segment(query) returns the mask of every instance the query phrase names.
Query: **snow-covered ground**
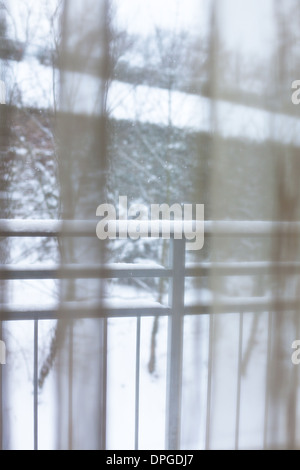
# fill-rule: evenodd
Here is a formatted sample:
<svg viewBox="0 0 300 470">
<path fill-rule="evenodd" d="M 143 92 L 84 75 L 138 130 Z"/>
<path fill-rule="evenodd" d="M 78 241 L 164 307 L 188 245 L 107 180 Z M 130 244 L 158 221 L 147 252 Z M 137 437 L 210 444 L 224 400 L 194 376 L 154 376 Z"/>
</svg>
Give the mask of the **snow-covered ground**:
<svg viewBox="0 0 300 470">
<path fill-rule="evenodd" d="M 170 120 L 175 128 L 191 131 L 216 132 L 226 138 L 237 137 L 256 142 L 263 142 L 267 140 L 300 146 L 300 122 L 297 117 L 266 111 L 252 107 L 220 100 L 212 100 L 202 96 L 141 85 L 134 85 L 114 80 L 111 85 L 108 98 L 108 107 L 111 118 L 168 126 Z M 17 84 L 22 96 L 22 105 L 36 107 L 40 109 L 53 109 L 56 97 L 54 95 L 59 88 L 58 75 L 54 73 L 51 67 L 41 65 L 34 56 L 30 56 L 26 61 L 11 62 L 11 83 Z M 74 72 L 65 72 L 65 79 L 70 83 L 71 97 L 61 105 L 61 109 L 80 114 L 99 114 L 101 99 L 101 81 L 95 77 Z M 212 108 L 216 120 L 212 121 Z M 13 92 L 8 85 L 7 93 Z M 57 81 L 53 87 L 53 80 Z"/>
<path fill-rule="evenodd" d="M 118 318 L 108 320 L 108 345 L 107 356 L 108 366 L 107 389 L 107 448 L 112 449 L 133 449 L 135 440 L 137 318 Z M 184 342 L 182 416 L 182 447 L 190 449 L 205 449 L 209 348 L 209 316 L 185 316 L 184 327 Z M 214 353 L 214 381 L 220 385 L 212 389 L 211 398 L 213 405 L 211 411 L 210 446 L 220 448 L 235 448 L 236 407 L 238 378 L 238 353 L 241 315 L 237 314 L 224 314 L 216 323 L 221 332 Z M 156 352 L 157 366 L 154 374 L 149 374 L 148 366 L 153 318 L 141 318 L 141 343 L 139 390 L 139 445 L 141 449 L 163 449 L 165 441 L 166 385 L 168 329 L 168 317 L 160 318 Z M 19 322 L 8 325 L 9 345 L 8 363 L 10 378 L 10 401 L 12 405 L 10 416 L 13 427 L 12 447 L 30 449 L 33 445 L 33 322 Z M 260 313 L 254 341 L 248 363 L 241 379 L 240 436 L 239 444 L 243 448 L 261 448 L 263 443 L 264 403 L 266 376 L 268 313 Z M 39 396 L 39 448 L 50 449 L 55 447 L 55 402 L 56 385 L 54 375 L 50 374 Z M 48 304 L 55 291 L 54 281 L 14 281 L 12 294 L 15 304 L 30 305 L 34 302 L 40 305 Z M 128 303 L 155 303 L 155 293 L 110 282 L 106 292 L 113 303 L 123 306 Z M 54 321 L 39 321 L 39 349 L 40 365 L 47 354 L 50 334 L 56 325 Z M 251 294 L 253 286 L 251 278 L 239 279 L 229 281 L 229 291 L 233 289 L 237 299 L 242 295 Z M 211 290 L 195 289 L 191 283 L 186 292 L 185 301 L 187 305 L 199 301 L 211 301 Z M 256 313 L 245 313 L 243 317 L 243 350 L 244 356 Z"/>
</svg>

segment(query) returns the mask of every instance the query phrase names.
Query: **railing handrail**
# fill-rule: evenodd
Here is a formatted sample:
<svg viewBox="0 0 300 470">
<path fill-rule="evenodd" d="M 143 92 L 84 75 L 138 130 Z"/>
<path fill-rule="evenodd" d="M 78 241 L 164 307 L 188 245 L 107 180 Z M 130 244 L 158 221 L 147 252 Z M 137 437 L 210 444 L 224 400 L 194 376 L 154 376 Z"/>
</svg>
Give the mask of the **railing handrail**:
<svg viewBox="0 0 300 470">
<path fill-rule="evenodd" d="M 20 219 L 0 219 L 0 237 L 35 237 L 84 236 L 96 236 L 96 228 L 100 219 L 90 220 L 60 220 L 38 219 L 34 220 Z M 204 221 L 204 235 L 209 236 L 213 235 L 220 236 L 269 236 L 274 234 L 289 235 L 300 233 L 300 222 L 290 221 L 236 221 L 211 220 L 209 221 Z M 140 238 L 148 237 L 151 232 L 151 228 L 159 228 L 160 236 L 165 228 L 169 228 L 172 235 L 178 230 L 184 233 L 189 234 L 197 228 L 197 224 L 203 224 L 199 221 L 147 220 L 110 220 L 109 222 L 116 225 L 116 232 L 123 231 L 127 227 L 139 225 L 140 229 Z"/>
<path fill-rule="evenodd" d="M 42 264 L 34 265 L 19 265 L 10 264 L 0 265 L 0 279 L 5 280 L 40 280 L 63 279 L 94 279 L 98 278 L 107 279 L 159 278 L 164 277 L 168 278 L 172 276 L 173 272 L 171 268 L 153 264 L 147 265 L 143 264 L 121 263 L 109 263 L 100 267 L 97 265 L 62 265 L 57 264 L 53 265 Z M 273 262 L 267 261 L 263 262 L 255 261 L 249 262 L 212 262 L 186 263 L 184 270 L 185 277 L 193 277 L 208 276 L 212 271 L 214 275 L 239 275 L 270 274 L 274 270 L 284 272 L 299 273 L 300 269 L 300 262 Z"/>
</svg>

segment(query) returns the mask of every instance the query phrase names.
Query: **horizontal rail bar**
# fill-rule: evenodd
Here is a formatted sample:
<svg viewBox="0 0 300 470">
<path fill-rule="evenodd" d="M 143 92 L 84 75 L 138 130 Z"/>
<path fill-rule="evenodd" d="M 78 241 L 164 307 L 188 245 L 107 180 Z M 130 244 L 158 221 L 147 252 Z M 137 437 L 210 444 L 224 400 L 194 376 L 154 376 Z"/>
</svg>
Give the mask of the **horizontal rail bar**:
<svg viewBox="0 0 300 470">
<path fill-rule="evenodd" d="M 185 277 L 197 277 L 207 275 L 213 271 L 213 275 L 242 275 L 265 274 L 270 274 L 274 270 L 284 272 L 295 273 L 300 271 L 300 262 L 259 262 L 253 261 L 255 262 L 207 262 L 191 264 L 187 264 L 185 271 Z"/>
<path fill-rule="evenodd" d="M 135 305 L 121 306 L 110 306 L 103 304 L 91 305 L 87 303 L 73 303 L 71 302 L 60 307 L 46 306 L 38 309 L 30 306 L 18 307 L 4 305 L 0 306 L 0 321 L 39 320 L 56 320 L 61 318 L 72 319 L 118 318 L 127 318 L 165 316 L 170 316 L 172 312 L 171 308 L 154 302 L 153 304 L 141 306 Z M 225 298 L 221 300 L 202 302 L 198 304 L 183 306 L 183 315 L 206 315 L 211 313 L 212 311 L 217 314 L 231 314 L 243 312 L 254 313 L 273 311 L 291 311 L 298 310 L 299 306 L 299 300 L 279 300 L 275 303 L 273 299 L 266 297 L 255 297 L 251 298 Z"/>
<path fill-rule="evenodd" d="M 237 298 L 225 298 L 221 300 L 210 301 L 192 305 L 186 305 L 184 309 L 185 315 L 198 315 L 212 313 L 221 314 L 228 313 L 226 314 L 237 313 L 249 313 L 275 311 L 294 311 L 299 309 L 299 303 L 300 299 L 294 299 L 290 300 L 288 299 L 278 300 L 267 297 Z"/>
<path fill-rule="evenodd" d="M 29 280 L 74 279 L 94 279 L 98 278 L 109 279 L 152 278 L 171 277 L 173 273 L 172 269 L 157 265 L 158 266 L 149 265 L 149 266 L 127 263 L 112 263 L 103 267 L 99 267 L 94 265 L 80 265 L 52 266 L 46 267 L 42 266 L 34 267 L 31 265 L 26 266 L 12 265 L 0 265 L 0 280 Z M 212 270 L 215 275 L 241 275 L 270 274 L 273 270 L 294 273 L 299 273 L 300 269 L 300 262 L 282 262 L 278 263 L 266 262 L 256 262 L 212 263 L 208 262 L 206 263 L 188 264 L 185 268 L 185 277 L 194 277 L 207 276 Z"/>
<path fill-rule="evenodd" d="M 92 306 L 87 304 L 69 303 L 61 307 L 48 307 L 46 306 L 41 308 L 23 307 L 17 307 L 6 305 L 0 306 L 0 321 L 20 321 L 43 320 L 74 319 L 120 318 L 152 317 L 159 316 L 168 316 L 172 313 L 169 307 L 161 305 L 153 306 L 152 305 L 139 307 L 130 306 L 126 307 L 113 306 L 109 307 L 100 304 Z"/>
<path fill-rule="evenodd" d="M 96 236 L 96 221 L 70 221 L 48 220 L 8 220 L 0 219 L 0 237 L 47 237 L 70 236 Z"/>
<path fill-rule="evenodd" d="M 172 270 L 159 266 L 155 267 L 151 266 L 142 266 L 130 264 L 117 263 L 102 267 L 94 266 L 72 265 L 61 267 L 57 266 L 51 267 L 13 266 L 15 265 L 0 265 L 0 280 L 40 280 L 63 279 L 94 279 L 102 278 L 106 279 L 143 278 L 149 278 L 172 277 Z"/>
<path fill-rule="evenodd" d="M 290 222 L 260 221 L 205 221 L 204 226 L 204 232 L 206 236 L 233 236 L 237 237 L 256 236 L 263 236 L 263 237 L 272 235 L 287 236 L 293 236 L 300 233 L 300 222 Z"/>
<path fill-rule="evenodd" d="M 96 231 L 99 220 L 66 220 L 62 221 L 56 220 L 6 220 L 2 219 L 0 222 L 0 236 L 5 237 L 97 237 Z M 141 238 L 169 238 L 173 236 L 180 238 L 184 236 L 195 236 L 196 231 L 204 233 L 204 222 L 196 221 L 168 220 L 109 220 L 106 225 L 105 238 L 113 239 L 118 238 L 126 239 L 130 238 L 128 232 L 133 232 Z"/>
<path fill-rule="evenodd" d="M 62 236 L 69 237 L 92 237 L 96 236 L 96 228 L 99 221 L 87 220 L 66 221 L 52 220 L 10 220 L 0 219 L 0 237 L 58 237 Z M 261 221 L 204 221 L 204 234 L 207 236 L 233 236 L 237 237 L 246 236 L 265 236 L 276 235 L 293 236 L 300 233 L 300 222 L 283 222 Z M 117 234 L 130 226 L 139 226 L 141 238 L 150 236 L 151 231 L 151 227 L 159 230 L 159 236 L 162 236 L 165 228 L 169 228 L 171 234 L 179 232 L 183 234 L 188 234 L 195 231 L 197 221 L 193 221 L 192 231 L 190 229 L 190 222 L 178 221 L 162 221 L 148 220 L 138 221 L 134 220 L 122 221 L 116 221 L 109 221 L 116 223 L 116 230 Z M 197 223 L 201 228 L 201 221 Z M 112 234 L 115 230 L 111 230 Z"/>
</svg>

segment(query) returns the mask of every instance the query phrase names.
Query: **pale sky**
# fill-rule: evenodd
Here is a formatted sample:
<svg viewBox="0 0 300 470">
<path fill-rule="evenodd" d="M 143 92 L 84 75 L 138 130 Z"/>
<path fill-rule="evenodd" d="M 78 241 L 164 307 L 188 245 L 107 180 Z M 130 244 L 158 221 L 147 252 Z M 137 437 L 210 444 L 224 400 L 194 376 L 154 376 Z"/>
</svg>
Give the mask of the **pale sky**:
<svg viewBox="0 0 300 470">
<path fill-rule="evenodd" d="M 207 22 L 211 0 L 115 0 L 118 9 L 119 23 L 130 32 L 147 35 L 151 33 L 155 26 L 174 30 L 183 29 L 199 31 L 205 31 L 207 27 Z M 272 5 L 274 0 L 217 0 L 219 18 L 223 38 L 230 48 L 238 49 L 243 53 L 264 57 L 268 55 L 274 38 Z"/>
<path fill-rule="evenodd" d="M 146 35 L 151 34 L 156 26 L 174 31 L 182 29 L 205 33 L 207 28 L 210 8 L 212 0 L 113 0 L 117 7 L 118 19 L 119 24 L 129 32 Z M 239 49 L 241 52 L 261 57 L 268 56 L 271 46 L 274 41 L 273 17 L 272 6 L 275 0 L 216 0 L 223 39 L 231 49 Z M 57 0 L 14 0 L 6 0 L 8 6 L 14 17 L 14 22 L 18 32 L 19 39 L 24 40 L 26 26 L 28 5 L 30 10 L 30 21 L 34 23 L 36 18 L 34 39 L 38 42 L 39 37 L 47 35 L 48 26 L 47 13 L 52 10 Z M 99 0 L 90 0 L 90 4 L 98 5 Z M 86 5 L 86 0 L 76 0 Z"/>
<path fill-rule="evenodd" d="M 272 10 L 273 0 L 217 0 L 220 5 L 220 21 L 222 32 L 229 46 L 254 55 L 261 56 L 268 55 L 274 40 L 273 9 Z"/>
</svg>

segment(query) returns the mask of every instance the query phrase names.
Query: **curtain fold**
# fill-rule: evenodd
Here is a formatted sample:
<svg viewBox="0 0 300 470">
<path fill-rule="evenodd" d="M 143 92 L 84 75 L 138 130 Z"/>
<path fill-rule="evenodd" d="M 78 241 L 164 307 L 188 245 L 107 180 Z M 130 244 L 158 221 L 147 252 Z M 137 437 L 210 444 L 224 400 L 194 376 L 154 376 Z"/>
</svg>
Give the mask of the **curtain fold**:
<svg viewBox="0 0 300 470">
<path fill-rule="evenodd" d="M 6 60 L 2 60 L 0 69 L 1 91 L 0 118 L 0 219 L 4 219 L 9 217 L 9 206 L 10 192 L 9 177 L 10 171 L 9 146 L 11 141 L 10 134 L 11 114 L 8 110 L 6 104 L 6 89 L 5 85 L 8 71 L 8 64 Z M 0 370 L 0 450 L 6 449 L 9 444 L 8 403 L 8 397 L 7 374 L 4 365 L 1 361 Z M 0 238 L 0 264 L 6 264 L 9 260 L 9 241 L 4 238 Z M 0 6 L 0 33 L 3 39 L 6 35 L 6 25 L 5 3 L 2 2 Z M 5 329 L 5 324 L 0 320 L 0 339 L 5 344 L 1 349 L 1 353 L 5 352 L 5 358 L 0 358 L 6 360 L 7 337 Z M 7 284 L 4 279 L 0 279 L 0 305 L 7 303 Z"/>
<path fill-rule="evenodd" d="M 106 159 L 106 94 L 108 49 L 107 36 L 107 2 L 103 1 L 65 1 L 62 21 L 62 41 L 58 60 L 60 67 L 60 82 L 58 112 L 56 123 L 56 131 L 59 159 L 59 168 L 61 195 L 61 216 L 63 220 L 96 220 L 96 209 L 106 195 L 104 190 Z M 61 281 L 60 297 L 61 313 L 57 326 L 55 339 L 58 350 L 57 373 L 57 396 L 58 414 L 57 447 L 61 449 L 101 449 L 105 447 L 106 422 L 105 418 L 106 402 L 106 320 L 101 318 L 101 299 L 102 285 L 101 280 L 77 279 Z M 104 249 L 95 235 L 88 238 L 77 238 L 73 236 L 64 236 L 64 227 L 59 246 L 62 266 L 74 264 L 79 268 L 90 265 L 102 266 L 104 259 Z M 66 317 L 64 306 L 66 302 L 74 302 L 78 306 L 86 301 L 98 305 L 99 319 L 74 320 Z"/>
<path fill-rule="evenodd" d="M 214 262 L 249 262 L 259 260 L 270 262 L 270 273 L 238 280 L 217 274 L 212 268 L 211 281 L 214 303 L 209 322 L 210 332 L 206 448 L 227 447 L 236 448 L 240 445 L 269 448 L 297 448 L 299 444 L 297 393 L 299 381 L 297 367 L 291 361 L 291 345 L 299 335 L 299 305 L 298 272 L 294 267 L 288 272 L 282 270 L 281 263 L 299 261 L 299 232 L 292 224 L 299 221 L 299 145 L 297 137 L 298 116 L 291 102 L 291 84 L 297 75 L 297 64 L 299 64 L 297 6 L 295 2 L 268 2 L 267 16 L 256 17 L 255 34 L 261 41 L 261 48 L 266 50 L 266 59 L 261 65 L 261 75 L 257 75 L 259 89 L 259 99 L 255 105 L 263 111 L 262 120 L 258 121 L 245 107 L 239 115 L 244 124 L 240 134 L 236 138 L 236 146 L 221 138 L 220 131 L 224 126 L 224 119 L 231 120 L 230 111 L 224 116 L 218 97 L 223 94 L 222 46 L 230 36 L 230 31 L 226 25 L 226 14 L 219 1 L 212 2 L 211 31 L 212 88 L 213 144 L 212 148 L 211 195 L 212 218 L 219 220 L 245 220 L 286 221 L 286 227 L 272 231 L 268 237 L 221 238 L 213 235 L 211 257 Z M 259 313 L 241 312 L 237 315 L 222 315 L 224 296 L 242 297 L 247 297 L 269 299 L 268 307 Z M 239 56 L 254 72 L 259 55 L 251 57 L 247 51 L 247 45 L 241 32 Z M 234 1 L 230 4 L 237 6 L 237 17 L 231 21 L 244 23 L 246 14 L 251 22 L 251 2 L 244 2 L 242 13 Z M 242 85 L 233 82 L 233 101 L 239 102 Z M 248 130 L 254 131 L 254 139 L 242 137 Z M 256 425 L 257 434 L 251 438 L 251 432 Z M 254 105 L 256 92 L 254 87 L 252 99 Z M 235 67 L 242 69 L 242 60 Z M 249 85 L 243 93 L 251 92 Z M 256 412 L 259 419 L 252 418 Z"/>
</svg>

